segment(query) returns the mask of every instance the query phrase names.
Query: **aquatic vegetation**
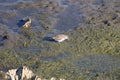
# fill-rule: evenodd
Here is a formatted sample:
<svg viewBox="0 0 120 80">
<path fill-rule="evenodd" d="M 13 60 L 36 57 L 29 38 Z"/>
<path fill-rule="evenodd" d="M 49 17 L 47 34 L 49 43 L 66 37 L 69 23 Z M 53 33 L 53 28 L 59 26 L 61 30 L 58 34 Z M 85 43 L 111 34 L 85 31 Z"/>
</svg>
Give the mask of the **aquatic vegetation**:
<svg viewBox="0 0 120 80">
<path fill-rule="evenodd" d="M 119 51 L 120 43 L 120 28 L 118 27 L 113 27 L 109 26 L 111 27 L 87 27 L 89 28 L 81 27 L 77 28 L 77 30 L 70 31 L 66 32 L 70 37 L 69 41 L 65 41 L 62 43 L 58 44 L 54 42 L 48 41 L 47 41 L 43 39 L 45 35 L 37 35 L 37 31 L 35 32 L 31 30 L 32 31 L 23 31 L 24 36 L 23 41 L 25 38 L 27 42 L 23 44 L 28 45 L 22 49 L 4 49 L 0 51 L 0 59 L 1 61 L 0 66 L 1 64 L 0 69 L 10 68 L 14 68 L 19 66 L 24 65 L 31 67 L 35 73 L 43 77 L 49 78 L 53 76 L 57 77 L 58 78 L 62 77 L 67 79 L 70 80 L 74 80 L 72 79 L 79 80 L 87 80 L 87 78 L 86 74 L 77 72 L 76 68 L 72 61 L 76 60 L 78 58 L 82 57 L 83 55 L 98 54 L 107 54 L 116 56 L 120 56 L 120 49 Z M 38 49 L 38 51 L 32 52 L 28 52 L 24 50 L 28 49 L 32 49 L 32 46 Z M 33 40 L 33 42 L 29 42 L 29 40 Z M 102 78 L 98 78 L 94 80 L 98 80 Z"/>
<path fill-rule="evenodd" d="M 117 3 L 119 3 L 119 1 L 115 1 L 116 5 L 111 6 L 115 6 L 114 8 L 108 7 L 113 2 L 107 3 L 106 1 L 104 5 L 103 6 L 103 2 L 93 1 L 89 1 L 90 0 L 85 1 L 75 0 L 76 1 L 69 0 L 70 4 L 74 5 L 78 5 L 77 6 L 73 8 L 71 5 L 69 9 L 68 10 L 56 8 L 58 4 L 49 2 L 45 4 L 45 5 L 38 1 L 32 2 L 15 2 L 14 6 L 12 3 L 4 8 L 0 7 L 1 11 L 1 23 L 7 25 L 5 32 L 11 33 L 12 31 L 18 34 L 18 39 L 12 37 L 7 39 L 8 41 L 12 39 L 11 43 L 15 43 L 15 44 L 12 48 L 3 46 L 2 49 L 0 46 L 0 70 L 5 70 L 14 68 L 22 66 L 27 66 L 31 68 L 34 72 L 34 73 L 38 75 L 42 78 L 50 79 L 52 77 L 59 78 L 63 78 L 69 80 L 103 80 L 101 79 L 108 80 L 119 80 L 120 78 L 120 74 L 119 64 L 119 60 L 118 60 L 114 58 L 114 60 L 111 56 L 110 59 L 104 59 L 106 58 L 98 56 L 97 58 L 95 57 L 93 62 L 94 62 L 98 63 L 99 58 L 101 58 L 109 61 L 109 64 L 117 66 L 117 68 L 113 66 L 113 67 L 104 65 L 106 63 L 103 63 L 104 67 L 107 68 L 108 66 L 111 67 L 104 71 L 102 70 L 100 72 L 99 67 L 93 66 L 95 65 L 91 66 L 88 64 L 93 64 L 88 62 L 91 60 L 92 63 L 91 57 L 90 58 L 86 58 L 86 56 L 91 55 L 107 55 L 114 56 L 119 58 L 120 56 L 120 33 L 119 20 L 120 22 L 119 13 L 119 7 Z M 45 39 L 51 37 L 52 35 L 49 36 L 49 32 L 51 32 L 54 28 L 59 30 L 61 31 L 63 29 L 67 32 L 61 32 L 68 35 L 69 35 L 69 40 L 58 44 L 58 43 Z M 31 28 L 28 30 L 19 28 L 17 25 L 13 25 L 20 18 L 24 16 L 29 16 L 32 18 L 33 24 L 31 24 Z M 2 38 L 0 35 L 0 42 L 4 42 L 4 40 L 3 39 L 7 37 L 3 35 L 2 34 Z M 60 26 L 59 28 L 56 28 L 56 26 L 51 26 L 57 23 L 55 22 L 60 23 L 57 27 Z M 58 16 L 53 16 L 55 15 L 48 14 L 49 12 L 62 17 L 58 19 Z M 88 66 L 87 68 L 83 68 L 79 65 Z M 0 31 L 4 31 L 3 27 L 0 27 Z M 80 26 L 76 27 L 76 25 L 80 25 L 77 23 L 81 23 Z M 7 9 L 8 12 L 4 12 L 5 10 L 3 9 Z M 47 9 L 44 12 L 43 7 Z M 4 76 L 0 74 L 0 78 Z M 76 29 L 75 30 L 73 28 L 75 25 Z M 53 33 L 54 36 L 58 33 Z M 12 11 L 9 13 L 8 9 Z M 60 15 L 59 11 L 60 12 L 63 11 Z M 57 20 L 61 21 L 59 22 L 55 21 Z M 80 60 L 84 58 L 86 60 Z M 92 4 L 88 5 L 89 2 Z M 67 30 L 69 29 L 73 29 L 74 30 Z M 62 25 L 65 23 L 67 25 Z M 15 35 L 14 33 L 10 35 Z M 78 16 L 81 16 L 79 19 Z M 80 9 L 77 7 L 81 7 Z M 71 22 L 75 22 L 74 24 Z M 77 3 L 75 2 L 80 1 Z M 84 4 L 85 2 L 87 5 Z M 15 9 L 16 13 L 14 11 Z M 73 13 L 73 15 L 70 14 Z M 69 15 L 67 14 L 70 13 Z M 113 60 L 115 61 L 110 61 Z M 69 3 L 68 6 L 69 7 Z"/>
</svg>

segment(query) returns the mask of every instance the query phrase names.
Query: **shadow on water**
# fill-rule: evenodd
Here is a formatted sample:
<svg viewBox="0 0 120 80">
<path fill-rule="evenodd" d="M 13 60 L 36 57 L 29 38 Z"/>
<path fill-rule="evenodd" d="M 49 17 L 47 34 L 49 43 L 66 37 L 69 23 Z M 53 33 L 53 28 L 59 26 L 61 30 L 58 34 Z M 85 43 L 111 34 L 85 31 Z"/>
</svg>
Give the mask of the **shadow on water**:
<svg viewBox="0 0 120 80">
<path fill-rule="evenodd" d="M 19 20 L 17 24 L 18 27 L 22 27 L 26 22 L 22 20 Z"/>
<path fill-rule="evenodd" d="M 43 41 L 44 40 L 45 41 L 57 43 L 57 40 L 56 42 L 53 38 L 52 40 L 52 37 L 44 37 Z"/>
<path fill-rule="evenodd" d="M 51 38 L 53 37 L 44 37 L 43 41 L 44 40 L 45 41 L 56 42 Z"/>
<path fill-rule="evenodd" d="M 115 69 L 120 68 L 120 58 L 115 56 L 107 55 L 103 55 L 105 54 L 101 55 L 103 54 L 99 55 L 91 55 L 87 56 L 77 59 L 73 62 L 75 64 L 77 71 L 83 72 L 87 71 L 91 73 L 96 73 L 103 72 Z"/>
</svg>

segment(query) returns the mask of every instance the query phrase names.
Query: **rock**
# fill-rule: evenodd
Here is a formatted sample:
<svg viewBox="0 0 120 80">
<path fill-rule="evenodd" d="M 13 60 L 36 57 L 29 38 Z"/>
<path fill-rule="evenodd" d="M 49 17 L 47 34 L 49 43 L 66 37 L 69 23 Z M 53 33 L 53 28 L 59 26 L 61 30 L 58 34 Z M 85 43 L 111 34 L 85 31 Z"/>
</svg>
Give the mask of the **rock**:
<svg viewBox="0 0 120 80">
<path fill-rule="evenodd" d="M 17 80 L 30 79 L 33 77 L 34 77 L 34 73 L 29 69 L 25 66 L 18 68 L 19 69 L 14 69 L 8 70 L 8 73 L 7 71 L 5 75 L 7 76 L 5 78 L 9 80 Z M 39 80 L 41 79 L 37 77 L 35 80 Z"/>
<path fill-rule="evenodd" d="M 33 77 L 34 75 L 34 73 L 25 66 L 22 67 L 22 72 L 21 79 L 23 80 L 24 78 L 29 79 Z M 21 70 L 19 67 L 18 71 Z"/>
<path fill-rule="evenodd" d="M 57 78 L 53 77 L 49 80 L 57 80 L 55 79 Z"/>
<path fill-rule="evenodd" d="M 35 80 L 43 80 L 37 76 L 36 75 Z"/>
<path fill-rule="evenodd" d="M 60 80 L 66 80 L 61 78 L 60 78 Z"/>
<path fill-rule="evenodd" d="M 64 40 L 68 40 L 69 39 L 68 35 L 63 34 L 59 34 L 59 35 L 52 37 L 52 39 L 58 42 L 63 42 Z"/>
<path fill-rule="evenodd" d="M 16 74 L 17 69 L 11 69 L 10 71 L 9 69 L 7 73 L 6 71 L 6 75 L 5 78 L 9 80 L 18 80 L 18 76 Z"/>
<path fill-rule="evenodd" d="M 48 79 L 42 79 L 34 74 L 28 67 L 24 66 L 20 67 L 17 69 L 12 69 L 7 71 L 9 72 L 6 72 L 0 71 L 0 74 L 5 74 L 5 80 L 48 80 Z M 49 80 L 58 80 L 54 77 L 50 78 Z M 64 80 L 66 79 L 61 79 L 60 77 L 60 80 Z M 0 78 L 0 80 L 4 80 L 2 79 Z"/>
</svg>

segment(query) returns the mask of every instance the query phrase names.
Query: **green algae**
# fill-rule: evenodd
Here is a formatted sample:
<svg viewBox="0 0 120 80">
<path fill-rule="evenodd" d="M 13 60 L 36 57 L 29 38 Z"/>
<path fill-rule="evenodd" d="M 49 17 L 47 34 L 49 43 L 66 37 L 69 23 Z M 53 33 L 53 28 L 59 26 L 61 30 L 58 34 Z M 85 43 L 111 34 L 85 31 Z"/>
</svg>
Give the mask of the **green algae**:
<svg viewBox="0 0 120 80">
<path fill-rule="evenodd" d="M 37 34 L 37 31 L 23 31 L 22 34 L 24 35 L 23 42 L 24 45 L 20 47 L 33 50 L 32 49 L 31 47 L 34 47 L 38 49 L 39 51 L 31 53 L 24 50 L 24 48 L 22 51 L 22 48 L 16 49 L 18 48 L 10 49 L 2 49 L 0 52 L 0 69 L 4 69 L 6 68 L 11 69 L 9 68 L 14 68 L 25 65 L 29 67 L 39 76 L 49 78 L 55 76 L 53 77 L 62 78 L 60 77 L 70 80 L 89 80 L 93 78 L 95 79 L 93 80 L 100 80 L 101 78 L 101 77 L 107 80 L 105 75 L 101 75 L 101 71 L 100 74 L 99 72 L 100 76 L 95 76 L 89 77 L 86 72 L 84 73 L 80 73 L 77 71 L 75 66 L 72 61 L 76 60 L 81 57 L 85 55 L 96 54 L 102 54 L 102 55 L 106 54 L 116 56 L 120 56 L 120 49 L 119 51 L 120 45 L 120 28 L 118 27 L 90 27 L 86 28 L 84 27 L 80 27 L 75 30 L 66 32 L 65 34 L 68 34 L 70 38 L 70 40 L 69 41 L 65 41 L 61 43 L 51 42 L 52 41 L 47 41 L 43 39 L 45 35 L 42 34 L 40 35 Z M 61 54 L 66 54 L 66 57 L 62 58 L 57 58 L 55 57 L 60 55 Z M 48 58 L 53 59 L 53 60 L 52 61 L 46 60 Z M 34 42 L 28 42 L 32 40 Z M 54 58 L 55 58 L 57 59 L 54 60 Z M 111 76 L 106 77 L 108 78 Z M 22 43 L 17 43 L 20 44 Z M 107 79 L 110 80 L 112 79 Z"/>
</svg>

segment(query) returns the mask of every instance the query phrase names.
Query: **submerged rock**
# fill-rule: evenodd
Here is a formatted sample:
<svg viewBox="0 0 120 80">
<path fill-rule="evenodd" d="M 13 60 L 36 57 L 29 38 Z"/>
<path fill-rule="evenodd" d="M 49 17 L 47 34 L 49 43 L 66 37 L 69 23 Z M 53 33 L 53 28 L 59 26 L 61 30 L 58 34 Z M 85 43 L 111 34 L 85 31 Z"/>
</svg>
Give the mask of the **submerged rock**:
<svg viewBox="0 0 120 80">
<path fill-rule="evenodd" d="M 59 34 L 59 35 L 52 37 L 52 39 L 58 42 L 63 42 L 64 40 L 68 40 L 69 39 L 68 35 L 63 34 Z"/>
</svg>

